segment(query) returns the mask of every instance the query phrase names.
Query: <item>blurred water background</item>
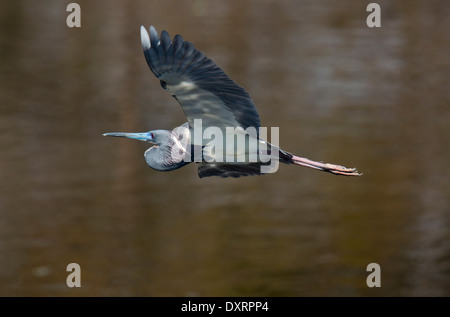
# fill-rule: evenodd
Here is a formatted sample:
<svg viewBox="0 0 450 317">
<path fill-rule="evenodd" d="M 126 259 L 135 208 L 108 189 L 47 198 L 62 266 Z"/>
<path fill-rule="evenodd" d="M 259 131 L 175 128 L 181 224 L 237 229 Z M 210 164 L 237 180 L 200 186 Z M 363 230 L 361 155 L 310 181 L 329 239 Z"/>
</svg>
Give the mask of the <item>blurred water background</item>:
<svg viewBox="0 0 450 317">
<path fill-rule="evenodd" d="M 368 1 L 265 0 L 195 1 L 111 0 L 77 1 L 81 7 L 81 28 L 66 27 L 67 1 L 54 0 L 34 1 L 0 1 L 0 296 L 450 296 L 450 123 L 449 57 L 450 53 L 450 7 L 447 0 L 376 1 L 381 5 L 381 28 L 368 28 L 366 22 Z M 300 167 L 282 166 L 276 174 L 236 179 L 199 179 L 194 164 L 169 173 L 152 171 L 142 157 L 147 145 L 141 142 L 101 137 L 105 131 L 145 131 L 160 128 L 170 129 L 186 121 L 179 105 L 162 89 L 147 66 L 141 50 L 139 26 L 151 24 L 174 35 L 178 33 L 208 55 L 252 95 L 264 127 L 280 127 L 280 146 L 288 151 L 317 160 L 357 167 L 364 175 L 359 178 L 340 177 Z M 382 287 L 369 289 L 366 284 L 368 263 L 380 263 Z M 80 264 L 82 288 L 68 288 L 66 266 L 73 262 Z"/>
</svg>

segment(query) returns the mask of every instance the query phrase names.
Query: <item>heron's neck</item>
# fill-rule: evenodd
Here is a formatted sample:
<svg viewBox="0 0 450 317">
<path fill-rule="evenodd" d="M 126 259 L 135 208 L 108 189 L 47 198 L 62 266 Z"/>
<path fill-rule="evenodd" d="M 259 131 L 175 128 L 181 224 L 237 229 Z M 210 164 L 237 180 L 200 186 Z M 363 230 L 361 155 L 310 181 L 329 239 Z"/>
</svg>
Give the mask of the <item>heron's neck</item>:
<svg viewBox="0 0 450 317">
<path fill-rule="evenodd" d="M 186 146 L 181 142 L 177 138 L 171 131 L 166 131 L 166 136 L 163 143 L 158 144 L 152 147 L 145 152 L 145 158 L 148 165 L 154 169 L 160 171 L 170 171 L 181 167 L 191 162 L 190 157 L 190 151 L 186 155 Z"/>
</svg>

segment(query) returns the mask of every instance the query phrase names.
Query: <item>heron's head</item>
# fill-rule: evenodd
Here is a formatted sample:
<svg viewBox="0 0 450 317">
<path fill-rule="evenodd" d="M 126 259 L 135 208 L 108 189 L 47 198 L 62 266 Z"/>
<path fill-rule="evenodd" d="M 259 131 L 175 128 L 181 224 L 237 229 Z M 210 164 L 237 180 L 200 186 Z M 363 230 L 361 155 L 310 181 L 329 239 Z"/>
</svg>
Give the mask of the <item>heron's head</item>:
<svg viewBox="0 0 450 317">
<path fill-rule="evenodd" d="M 162 138 L 163 133 L 160 131 L 164 131 L 162 130 L 152 130 L 154 131 L 150 131 L 141 133 L 132 133 L 116 132 L 104 133 L 103 136 L 123 137 L 128 138 L 134 139 L 151 143 L 155 144 L 159 144 L 163 141 Z"/>
</svg>

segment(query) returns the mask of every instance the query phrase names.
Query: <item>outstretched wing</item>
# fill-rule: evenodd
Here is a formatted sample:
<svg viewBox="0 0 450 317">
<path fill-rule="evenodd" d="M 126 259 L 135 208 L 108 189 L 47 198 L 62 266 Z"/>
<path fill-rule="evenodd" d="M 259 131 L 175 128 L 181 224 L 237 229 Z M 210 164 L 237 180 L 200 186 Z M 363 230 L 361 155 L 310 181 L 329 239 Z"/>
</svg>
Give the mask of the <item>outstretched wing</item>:
<svg viewBox="0 0 450 317">
<path fill-rule="evenodd" d="M 246 91 L 227 76 L 223 70 L 210 59 L 197 49 L 189 41 L 184 41 L 180 35 L 176 35 L 172 41 L 168 33 L 163 30 L 160 38 L 155 28 L 150 26 L 150 36 L 145 28 L 141 26 L 141 41 L 147 63 L 154 74 L 160 81 L 163 88 L 169 91 L 180 104 L 192 128 L 194 124 L 194 119 L 202 119 L 203 127 L 213 126 L 221 128 L 228 127 L 241 127 L 245 129 L 251 127 L 260 128 L 260 119 L 250 96 Z"/>
</svg>

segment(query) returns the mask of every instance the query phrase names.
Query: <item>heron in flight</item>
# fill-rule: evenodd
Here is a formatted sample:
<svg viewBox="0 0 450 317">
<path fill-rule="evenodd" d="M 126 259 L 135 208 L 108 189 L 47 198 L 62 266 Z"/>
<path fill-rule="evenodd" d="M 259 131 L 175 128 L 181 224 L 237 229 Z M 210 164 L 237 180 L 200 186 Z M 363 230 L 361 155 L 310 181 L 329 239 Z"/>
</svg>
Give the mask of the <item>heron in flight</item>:
<svg viewBox="0 0 450 317">
<path fill-rule="evenodd" d="M 278 162 L 303 166 L 339 175 L 354 176 L 360 175 L 356 169 L 333 164 L 318 162 L 294 155 L 279 148 L 263 139 L 260 132 L 261 127 L 260 118 L 251 98 L 247 91 L 236 83 L 212 60 L 179 35 L 172 39 L 165 30 L 159 35 L 154 27 L 150 25 L 149 32 L 141 25 L 141 42 L 146 60 L 151 70 L 160 81 L 161 87 L 170 93 L 179 103 L 187 118 L 187 122 L 171 131 L 159 129 L 141 133 L 131 133 L 115 132 L 105 133 L 104 136 L 124 137 L 147 142 L 154 144 L 145 153 L 145 160 L 150 167 L 159 171 L 172 171 L 193 162 L 198 163 L 198 173 L 200 178 L 212 176 L 235 177 L 264 174 L 276 171 Z M 236 137 L 244 137 L 244 142 L 236 144 Z M 222 141 L 212 142 L 212 134 L 217 139 L 222 136 Z M 205 134 L 210 128 L 215 128 L 214 133 Z"/>
</svg>

